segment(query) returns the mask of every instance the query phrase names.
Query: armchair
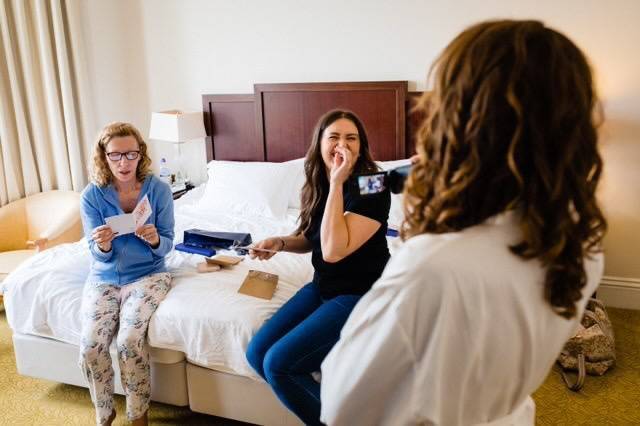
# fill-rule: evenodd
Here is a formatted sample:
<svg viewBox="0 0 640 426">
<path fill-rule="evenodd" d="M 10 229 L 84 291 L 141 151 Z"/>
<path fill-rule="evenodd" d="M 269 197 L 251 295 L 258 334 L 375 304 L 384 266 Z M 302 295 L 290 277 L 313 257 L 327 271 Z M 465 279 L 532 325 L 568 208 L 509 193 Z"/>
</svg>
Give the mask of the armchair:
<svg viewBox="0 0 640 426">
<path fill-rule="evenodd" d="M 37 252 L 62 243 L 78 241 L 83 235 L 80 212 L 80 194 L 72 191 L 53 190 L 32 195 L 0 207 L 0 282 L 23 261 Z"/>
</svg>

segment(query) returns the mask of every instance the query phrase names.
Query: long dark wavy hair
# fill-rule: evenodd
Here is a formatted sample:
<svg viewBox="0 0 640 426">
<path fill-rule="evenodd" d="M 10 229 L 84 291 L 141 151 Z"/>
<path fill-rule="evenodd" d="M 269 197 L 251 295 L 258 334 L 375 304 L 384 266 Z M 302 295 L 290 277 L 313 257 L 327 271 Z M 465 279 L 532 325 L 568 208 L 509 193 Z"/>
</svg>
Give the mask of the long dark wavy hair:
<svg viewBox="0 0 640 426">
<path fill-rule="evenodd" d="M 598 152 L 596 127 L 602 121 L 601 109 L 594 90 L 590 67 L 584 55 L 568 38 L 536 21 L 503 20 L 477 24 L 464 31 L 449 44 L 430 70 L 434 90 L 422 98 L 419 107 L 426 117 L 418 133 L 417 149 L 419 158 L 408 179 L 405 191 L 405 222 L 402 229 L 403 239 L 419 234 L 458 231 L 477 224 L 498 213 L 513 209 L 518 210 L 522 240 L 509 249 L 523 259 L 539 259 L 546 269 L 544 296 L 558 315 L 568 318 L 576 316 L 576 304 L 586 283 L 583 260 L 585 256 L 599 251 L 607 225 L 594 195 L 602 170 L 602 160 Z"/>
<path fill-rule="evenodd" d="M 311 144 L 306 154 L 304 165 L 306 180 L 301 192 L 301 212 L 299 218 L 299 225 L 295 232 L 297 234 L 304 232 L 310 227 L 312 217 L 320 206 L 321 201 L 328 192 L 329 184 L 326 168 L 321 152 L 321 142 L 324 130 L 334 122 L 342 118 L 350 120 L 357 127 L 360 144 L 360 151 L 352 172 L 359 173 L 376 172 L 378 168 L 371 155 L 365 127 L 359 118 L 351 111 L 335 109 L 325 113 L 319 120 L 313 133 Z"/>
</svg>

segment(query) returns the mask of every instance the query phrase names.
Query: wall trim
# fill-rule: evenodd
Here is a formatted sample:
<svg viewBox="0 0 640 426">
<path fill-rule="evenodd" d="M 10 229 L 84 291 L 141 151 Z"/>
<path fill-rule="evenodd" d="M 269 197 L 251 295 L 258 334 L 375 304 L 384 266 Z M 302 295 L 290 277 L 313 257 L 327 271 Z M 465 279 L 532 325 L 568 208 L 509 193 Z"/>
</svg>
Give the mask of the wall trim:
<svg viewBox="0 0 640 426">
<path fill-rule="evenodd" d="M 640 279 L 636 278 L 619 277 L 611 276 L 604 276 L 597 291 L 598 297 L 608 306 L 618 308 L 631 309 L 640 310 Z"/>
</svg>

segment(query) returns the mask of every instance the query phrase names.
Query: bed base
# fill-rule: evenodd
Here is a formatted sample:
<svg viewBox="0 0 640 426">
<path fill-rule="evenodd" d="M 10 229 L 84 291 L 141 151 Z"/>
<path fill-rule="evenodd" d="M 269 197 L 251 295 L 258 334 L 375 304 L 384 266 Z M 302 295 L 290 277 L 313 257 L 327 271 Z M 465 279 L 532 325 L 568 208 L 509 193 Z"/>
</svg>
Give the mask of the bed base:
<svg viewBox="0 0 640 426">
<path fill-rule="evenodd" d="M 84 387 L 88 387 L 78 365 L 78 358 L 79 350 L 78 346 L 43 337 L 14 333 L 13 340 L 17 369 L 20 374 L 27 376 Z M 187 406 L 189 402 L 187 393 L 186 372 L 186 362 L 183 356 L 181 361 L 168 364 L 151 361 L 152 386 L 152 400 L 178 406 Z M 120 378 L 120 372 L 115 352 L 112 347 L 111 356 L 114 361 L 113 365 L 115 377 Z M 124 394 L 120 381 L 115 379 L 115 393 Z"/>
<path fill-rule="evenodd" d="M 152 356 L 151 368 L 152 382 L 152 400 L 178 406 L 189 406 L 191 410 L 201 413 L 268 426 L 275 425 L 301 425 L 302 423 L 279 402 L 266 383 L 241 376 L 221 372 L 190 364 L 183 357 L 165 357 L 159 362 Z M 78 346 L 44 337 L 14 333 L 13 341 L 18 373 L 27 376 L 83 387 L 87 387 L 78 365 Z M 119 369 L 116 355 L 112 349 L 115 377 L 119 377 Z M 119 380 L 115 380 L 115 393 L 124 394 Z"/>
<path fill-rule="evenodd" d="M 283 406 L 265 382 L 255 380 L 245 377 L 216 371 L 187 363 L 187 378 L 190 407 L 193 411 L 267 426 L 276 425 L 303 425 L 301 421 Z"/>
</svg>

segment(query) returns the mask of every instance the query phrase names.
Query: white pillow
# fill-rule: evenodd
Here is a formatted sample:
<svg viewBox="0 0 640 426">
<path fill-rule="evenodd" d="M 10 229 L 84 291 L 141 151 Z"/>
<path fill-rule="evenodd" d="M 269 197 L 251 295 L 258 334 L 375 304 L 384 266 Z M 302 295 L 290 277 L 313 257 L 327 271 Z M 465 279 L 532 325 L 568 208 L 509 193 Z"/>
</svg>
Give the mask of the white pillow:
<svg viewBox="0 0 640 426">
<path fill-rule="evenodd" d="M 397 230 L 399 230 L 401 224 L 404 219 L 403 204 L 403 198 L 402 194 L 391 194 L 391 204 L 388 222 L 388 227 Z M 411 164 L 410 159 L 402 159 L 404 160 L 382 161 L 376 162 L 378 166 L 382 168 L 382 170 L 387 171 L 403 166 Z"/>
<path fill-rule="evenodd" d="M 213 160 L 208 165 L 208 172 L 209 178 L 203 195 L 199 204 L 200 209 L 230 212 L 247 215 L 257 215 L 280 219 L 285 218 L 290 194 L 292 190 L 292 180 L 290 176 L 290 168 L 283 163 L 249 162 L 219 161 Z"/>
<path fill-rule="evenodd" d="M 298 158 L 300 159 L 291 160 L 284 163 L 288 167 L 290 168 L 290 177 L 292 181 L 292 190 L 289 197 L 288 208 L 295 209 L 301 209 L 300 196 L 303 186 L 306 180 L 304 172 L 304 158 Z"/>
<path fill-rule="evenodd" d="M 387 171 L 399 167 L 411 164 L 411 160 L 409 159 L 400 159 L 402 160 L 380 161 L 376 161 L 376 163 L 382 170 Z"/>
</svg>

